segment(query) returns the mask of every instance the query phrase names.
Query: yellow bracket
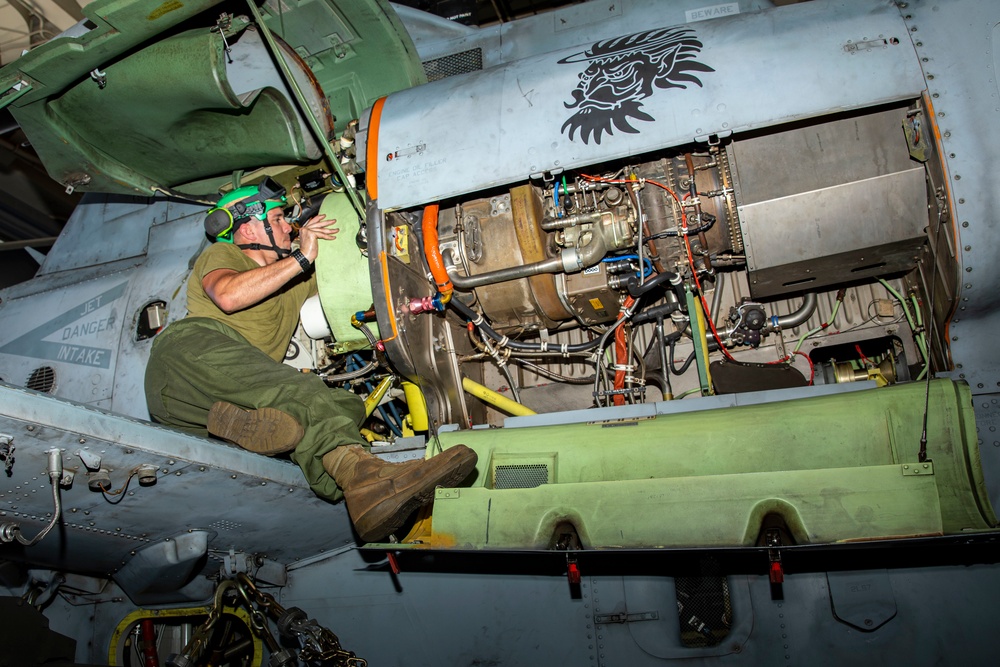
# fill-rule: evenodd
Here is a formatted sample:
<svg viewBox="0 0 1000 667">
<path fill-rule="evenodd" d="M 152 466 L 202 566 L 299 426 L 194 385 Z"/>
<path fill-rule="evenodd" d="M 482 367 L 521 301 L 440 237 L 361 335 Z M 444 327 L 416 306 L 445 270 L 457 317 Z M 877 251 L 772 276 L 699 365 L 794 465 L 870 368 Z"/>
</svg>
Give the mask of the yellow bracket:
<svg viewBox="0 0 1000 667">
<path fill-rule="evenodd" d="M 390 375 L 383 379 L 369 395 L 364 401 L 366 414 L 366 418 L 371 416 L 393 383 L 394 378 Z"/>
</svg>

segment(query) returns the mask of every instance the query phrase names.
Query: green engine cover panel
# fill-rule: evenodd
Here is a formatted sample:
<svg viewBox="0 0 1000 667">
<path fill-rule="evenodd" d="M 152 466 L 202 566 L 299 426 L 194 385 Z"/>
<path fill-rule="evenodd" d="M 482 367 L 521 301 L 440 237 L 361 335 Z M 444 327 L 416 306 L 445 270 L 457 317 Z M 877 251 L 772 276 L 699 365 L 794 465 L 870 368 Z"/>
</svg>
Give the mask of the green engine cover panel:
<svg viewBox="0 0 1000 667">
<path fill-rule="evenodd" d="M 925 386 L 917 383 L 773 403 L 675 414 L 635 421 L 446 432 L 439 435 L 443 448 L 463 443 L 477 451 L 480 460 L 472 488 L 438 489 L 434 503 L 431 536 L 422 546 L 485 549 L 551 549 L 554 534 L 572 525 L 584 548 L 730 547 L 755 545 L 765 516 L 779 515 L 799 545 L 948 534 L 991 529 L 997 522 L 986 493 L 980 462 L 970 392 L 967 385 L 939 379 L 931 383 L 927 462 L 918 462 Z"/>
<path fill-rule="evenodd" d="M 175 190 L 191 195 L 212 195 L 237 172 L 273 165 L 317 163 L 324 156 L 322 145 L 381 96 L 426 81 L 410 38 L 385 0 L 298 0 L 265 4 L 261 9 L 267 27 L 286 45 L 283 56 L 327 137 L 316 139 L 256 26 L 249 26 L 245 16 L 229 16 L 221 35 L 216 25 L 223 10 L 233 11 L 233 5 L 218 5 L 218 0 L 183 2 L 98 0 L 84 7 L 89 29 L 78 35 L 55 38 L 0 70 L 0 108 L 8 105 L 54 179 L 78 190 L 148 195 L 158 189 Z"/>
</svg>

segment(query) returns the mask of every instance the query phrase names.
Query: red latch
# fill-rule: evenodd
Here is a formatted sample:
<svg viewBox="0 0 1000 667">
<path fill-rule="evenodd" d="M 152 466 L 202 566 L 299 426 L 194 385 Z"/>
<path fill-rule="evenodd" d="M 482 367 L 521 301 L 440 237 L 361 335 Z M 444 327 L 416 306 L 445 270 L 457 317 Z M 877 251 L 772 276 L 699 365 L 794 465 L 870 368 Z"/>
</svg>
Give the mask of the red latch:
<svg viewBox="0 0 1000 667">
<path fill-rule="evenodd" d="M 396 556 L 393 552 L 387 552 L 388 561 L 392 572 L 395 576 L 400 574 L 400 569 L 397 561 Z"/>
<path fill-rule="evenodd" d="M 771 561 L 769 570 L 770 582 L 772 584 L 783 584 L 784 576 L 782 565 L 780 561 Z"/>
<path fill-rule="evenodd" d="M 567 576 L 570 585 L 579 585 L 581 582 L 581 575 L 578 564 L 575 562 L 569 562 Z"/>
</svg>

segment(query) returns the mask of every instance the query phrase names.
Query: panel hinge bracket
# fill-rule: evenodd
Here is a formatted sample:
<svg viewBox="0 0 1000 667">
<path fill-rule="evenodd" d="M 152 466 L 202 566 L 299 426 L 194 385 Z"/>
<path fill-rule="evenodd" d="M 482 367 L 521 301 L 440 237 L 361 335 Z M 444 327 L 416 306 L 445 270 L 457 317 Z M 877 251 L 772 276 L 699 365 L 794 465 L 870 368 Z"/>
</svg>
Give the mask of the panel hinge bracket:
<svg viewBox="0 0 1000 667">
<path fill-rule="evenodd" d="M 929 461 L 922 463 L 910 463 L 901 465 L 901 471 L 904 476 L 931 476 L 934 474 L 933 463 Z"/>
</svg>

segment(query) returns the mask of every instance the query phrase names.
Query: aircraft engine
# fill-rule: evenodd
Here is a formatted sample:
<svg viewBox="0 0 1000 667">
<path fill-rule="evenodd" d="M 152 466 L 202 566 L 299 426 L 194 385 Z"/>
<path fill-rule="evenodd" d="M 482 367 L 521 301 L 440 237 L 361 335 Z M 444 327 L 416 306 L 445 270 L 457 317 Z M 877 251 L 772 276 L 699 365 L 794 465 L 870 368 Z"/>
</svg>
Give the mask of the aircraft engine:
<svg viewBox="0 0 1000 667">
<path fill-rule="evenodd" d="M 564 173 L 441 209 L 438 220 L 438 248 L 451 281 L 460 295 L 474 292 L 479 306 L 500 333 L 533 332 L 573 323 L 588 327 L 616 320 L 630 283 L 667 271 L 683 274 L 692 262 L 703 275 L 745 268 L 751 297 L 758 299 L 797 293 L 912 268 L 925 237 L 927 198 L 923 165 L 911 159 L 902 126 L 914 116 L 907 107 L 849 116 L 736 140 L 725 145 L 697 146 L 637 163 Z"/>
<path fill-rule="evenodd" d="M 598 389 L 574 397 L 580 407 L 613 400 L 616 390 L 640 401 L 651 381 L 666 395 L 685 379 L 668 378 L 669 357 L 688 358 L 699 354 L 699 326 L 712 350 L 722 346 L 741 361 L 718 370 L 716 385 L 739 364 L 756 364 L 760 376 L 735 380 L 741 390 L 808 382 L 798 375 L 808 371 L 810 382 L 868 380 L 874 367 L 885 382 L 908 378 L 907 363 L 917 371 L 925 356 L 911 298 L 905 306 L 893 295 L 908 290 L 926 304 L 925 287 L 937 279 L 950 291 L 945 270 L 916 279 L 913 269 L 923 266 L 928 237 L 948 215 L 939 193 L 941 167 L 927 140 L 916 131 L 927 115 L 920 100 L 914 100 L 809 120 L 569 170 L 543 174 L 508 187 L 383 214 L 384 228 L 374 245 L 385 243 L 386 257 L 372 274 L 376 311 L 382 309 L 408 344 L 386 346 L 391 359 L 417 376 L 434 378 L 425 391 L 445 388 L 441 418 L 477 421 L 460 389 L 465 377 L 494 377 L 494 384 L 533 387 L 557 377 L 585 385 L 594 375 L 593 348 L 622 317 L 635 318 L 628 328 L 630 353 L 604 366 L 623 372 L 635 386 Z M 803 344 L 800 335 L 824 329 L 839 315 L 853 335 L 836 340 L 850 355 L 833 346 L 827 358 L 816 352 L 798 372 L 787 363 Z M 460 317 L 424 319 L 429 289 L 446 290 L 453 286 L 452 301 Z M 479 316 L 497 337 L 467 335 Z M 908 274 L 911 280 L 893 287 L 879 279 Z M 862 370 L 843 367 L 865 356 Z M 910 333 L 901 334 L 901 319 L 908 319 Z M 790 373 L 776 381 L 778 365 Z M 516 380 L 507 365 L 516 365 L 520 374 Z"/>
<path fill-rule="evenodd" d="M 684 228 L 698 238 L 694 248 L 699 267 L 711 271 L 713 254 L 718 263 L 731 265 L 741 254 L 743 246 L 739 228 L 732 224 L 733 196 L 726 153 L 718 150 L 672 157 L 602 173 L 561 175 L 543 184 L 524 184 L 500 195 L 467 201 L 441 212 L 438 225 L 439 245 L 449 277 L 458 292 L 475 292 L 479 305 L 499 332 L 530 332 L 574 323 L 585 327 L 615 321 L 627 293 L 630 279 L 642 283 L 648 276 L 688 264 L 683 244 L 677 243 Z M 676 201 L 670 192 L 684 195 Z"/>
</svg>

